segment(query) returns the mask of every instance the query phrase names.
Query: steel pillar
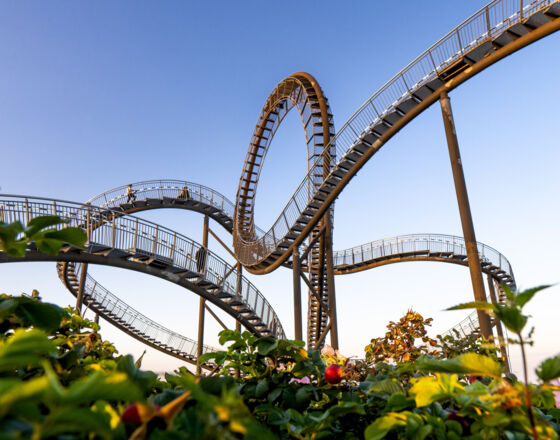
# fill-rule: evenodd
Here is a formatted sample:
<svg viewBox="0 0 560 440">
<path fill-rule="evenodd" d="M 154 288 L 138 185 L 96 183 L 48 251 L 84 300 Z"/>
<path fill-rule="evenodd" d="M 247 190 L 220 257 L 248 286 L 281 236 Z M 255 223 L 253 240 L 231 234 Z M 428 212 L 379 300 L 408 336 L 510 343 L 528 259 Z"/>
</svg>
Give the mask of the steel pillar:
<svg viewBox="0 0 560 440">
<path fill-rule="evenodd" d="M 461 160 L 456 132 L 451 107 L 450 100 L 446 92 L 440 93 L 440 101 L 444 125 L 447 141 L 453 176 L 466 248 L 467 252 L 468 262 L 475 299 L 477 301 L 486 301 L 486 298 L 476 241 L 472 218 Z M 490 320 L 489 316 L 483 310 L 477 310 L 481 335 L 487 339 L 492 335 Z"/>
<path fill-rule="evenodd" d="M 205 299 L 202 297 L 200 297 L 199 308 L 198 331 L 197 359 L 196 372 L 197 374 L 201 374 L 201 367 L 199 359 L 203 352 L 204 334 L 205 305 Z M 205 249 L 208 250 L 209 221 L 209 217 L 206 215 L 204 216 L 202 244 Z M 207 254 L 206 256 L 205 267 L 207 263 Z"/>
<path fill-rule="evenodd" d="M 330 212 L 325 217 L 325 248 L 326 270 L 327 282 L 328 302 L 329 312 L 330 330 L 331 346 L 335 349 L 339 349 L 338 340 L 337 316 L 335 292 L 335 283 L 333 262 L 332 237 L 332 226 Z"/>
<path fill-rule="evenodd" d="M 504 337 L 503 330 L 502 326 L 500 321 L 496 319 L 496 330 L 498 335 L 499 341 L 500 351 L 503 359 L 506 372 L 510 372 L 509 362 L 509 358 L 507 352 L 506 345 L 506 341 Z M 491 275 L 487 275 L 487 281 L 490 298 L 493 303 L 497 303 L 498 302 L 495 291 L 494 285 L 494 281 Z"/>
<path fill-rule="evenodd" d="M 82 308 L 83 302 L 83 297 L 84 293 L 85 283 L 87 276 L 88 263 L 82 263 L 80 275 L 78 292 L 76 304 L 76 308 L 79 315 L 81 315 Z"/>
<path fill-rule="evenodd" d="M 240 298 L 242 294 L 242 282 L 243 266 L 238 261 L 237 268 L 236 293 Z M 235 330 L 239 332 L 241 332 L 241 325 L 240 321 L 236 319 L 235 326 Z"/>
<path fill-rule="evenodd" d="M 297 247 L 293 251 L 292 261 L 293 261 L 292 267 L 293 275 L 294 301 L 294 338 L 297 340 L 303 340 L 302 329 L 302 321 L 301 298 L 301 285 L 300 270 L 301 272 L 300 259 Z"/>
</svg>

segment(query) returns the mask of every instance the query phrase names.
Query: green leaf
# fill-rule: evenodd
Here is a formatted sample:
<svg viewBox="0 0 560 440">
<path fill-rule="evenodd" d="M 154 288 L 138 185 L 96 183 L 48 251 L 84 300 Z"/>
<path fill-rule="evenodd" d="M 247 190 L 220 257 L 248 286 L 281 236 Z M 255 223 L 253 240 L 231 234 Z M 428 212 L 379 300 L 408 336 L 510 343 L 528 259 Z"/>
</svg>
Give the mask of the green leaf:
<svg viewBox="0 0 560 440">
<path fill-rule="evenodd" d="M 17 307 L 14 312 L 17 315 L 34 326 L 49 332 L 53 331 L 59 328 L 62 319 L 66 312 L 61 308 L 54 304 L 44 303 L 35 299 L 23 297 L 16 297 L 11 299 L 17 303 Z"/>
<path fill-rule="evenodd" d="M 464 303 L 454 306 L 450 308 L 446 309 L 447 311 L 456 310 L 468 309 L 489 310 L 493 310 L 494 308 L 493 304 L 491 303 L 486 302 L 482 301 L 474 301 L 472 302 Z"/>
<path fill-rule="evenodd" d="M 136 401 L 141 400 L 143 396 L 136 384 L 130 381 L 125 373 L 119 373 L 115 372 L 109 374 L 98 371 L 72 384 L 68 389 L 64 389 L 61 396 L 51 395 L 51 400 L 58 403 L 69 405 L 90 404 L 97 400 L 118 401 Z"/>
<path fill-rule="evenodd" d="M 296 403 L 298 408 L 303 409 L 301 410 L 306 409 L 310 401 L 311 397 L 311 393 L 308 387 L 300 387 L 296 392 L 295 397 Z"/>
<path fill-rule="evenodd" d="M 29 240 L 33 240 L 33 236 L 40 231 L 48 227 L 51 227 L 60 224 L 64 223 L 68 223 L 68 220 L 64 220 L 57 216 L 49 215 L 47 216 L 42 216 L 36 217 L 29 221 L 27 225 L 24 229 L 25 233 Z"/>
<path fill-rule="evenodd" d="M 263 379 L 258 382 L 258 383 L 255 390 L 255 397 L 259 399 L 264 397 L 264 396 L 268 394 L 269 389 L 269 385 L 267 379 Z"/>
<path fill-rule="evenodd" d="M 407 398 L 403 392 L 399 392 L 391 395 L 387 403 L 387 408 L 393 411 L 401 411 L 404 409 L 414 407 L 415 403 L 416 402 L 412 399 Z"/>
<path fill-rule="evenodd" d="M 441 360 L 432 358 L 424 357 L 419 358 L 414 364 L 419 370 L 433 372 L 440 372 L 464 374 L 479 376 L 501 377 L 502 372 L 502 368 L 500 364 L 489 357 L 473 353 L 466 353 L 451 359 Z"/>
<path fill-rule="evenodd" d="M 40 237 L 42 238 L 36 238 L 34 241 L 39 251 L 45 254 L 52 255 L 57 255 L 63 244 L 61 240 L 46 238 Z"/>
<path fill-rule="evenodd" d="M 520 310 L 514 306 L 504 306 L 497 304 L 494 312 L 497 318 L 510 330 L 516 333 L 521 332 L 527 323 L 528 317 L 522 314 Z"/>
<path fill-rule="evenodd" d="M 515 301 L 515 293 L 510 287 L 503 283 L 502 282 L 501 287 L 506 294 L 506 298 L 512 303 L 516 302 Z"/>
<path fill-rule="evenodd" d="M 44 356 L 57 351 L 56 346 L 49 340 L 44 332 L 40 330 L 17 329 L 11 337 L 4 341 L 0 341 L 0 371 L 8 371 L 17 368 L 24 368 L 38 365 Z"/>
<path fill-rule="evenodd" d="M 227 355 L 227 353 L 222 351 L 217 351 L 219 352 L 210 352 L 202 354 L 199 359 L 200 364 L 203 364 L 215 359 L 219 358 L 218 357 L 222 358 L 221 362 L 215 361 L 217 365 L 221 364 Z"/>
<path fill-rule="evenodd" d="M 549 285 L 540 285 L 542 286 L 535 287 L 524 291 L 519 293 L 515 296 L 515 302 L 518 306 L 522 308 L 525 304 L 531 300 L 536 293 L 549 287 L 551 286 Z"/>
<path fill-rule="evenodd" d="M 133 382 L 146 391 L 150 389 L 157 379 L 157 375 L 150 371 L 143 371 L 137 367 L 132 356 L 131 355 L 127 355 L 119 358 L 117 364 L 117 371 L 123 372 L 127 374 L 128 378 Z"/>
<path fill-rule="evenodd" d="M 21 381 L 16 379 L 2 379 L 0 382 L 0 418 L 6 414 L 14 404 L 20 402 L 28 400 L 34 400 L 43 395 L 47 390 L 49 386 L 48 379 L 43 376 L 25 381 Z"/>
<path fill-rule="evenodd" d="M 388 415 L 381 417 L 376 420 L 365 429 L 364 436 L 365 440 L 380 440 L 384 438 L 389 431 L 399 426 L 406 426 L 406 416 L 400 414 L 394 413 L 389 413 Z"/>
<path fill-rule="evenodd" d="M 87 235 L 82 229 L 73 227 L 69 227 L 60 230 L 45 232 L 45 238 L 50 239 L 55 239 L 74 246 L 76 247 L 83 248 L 87 239 Z"/>
<path fill-rule="evenodd" d="M 269 337 L 264 337 L 266 338 L 261 338 L 258 340 L 256 345 L 258 353 L 264 356 L 267 356 L 278 347 L 279 340 Z"/>
<path fill-rule="evenodd" d="M 373 392 L 391 394 L 401 392 L 403 391 L 402 386 L 397 383 L 391 379 L 388 378 L 380 381 L 376 381 L 371 384 L 367 392 Z"/>
<path fill-rule="evenodd" d="M 540 364 L 536 372 L 537 376 L 545 383 L 550 381 L 556 378 L 560 377 L 560 355 L 547 359 Z"/>
<path fill-rule="evenodd" d="M 242 336 L 240 335 L 238 331 L 232 330 L 222 330 L 219 334 L 219 341 L 220 345 L 224 345 L 226 342 L 233 341 L 237 342 L 244 343 Z"/>
<path fill-rule="evenodd" d="M 111 438 L 111 429 L 108 420 L 101 414 L 97 413 L 85 408 L 81 408 L 63 407 L 54 411 L 47 419 L 44 423 L 43 428 L 41 433 L 44 438 L 52 437 L 58 435 L 72 432 L 83 433 L 95 433 L 107 438 Z"/>
<path fill-rule="evenodd" d="M 270 403 L 274 403 L 282 393 L 282 388 L 276 388 L 271 392 L 270 392 L 267 398 L 268 402 Z"/>
</svg>

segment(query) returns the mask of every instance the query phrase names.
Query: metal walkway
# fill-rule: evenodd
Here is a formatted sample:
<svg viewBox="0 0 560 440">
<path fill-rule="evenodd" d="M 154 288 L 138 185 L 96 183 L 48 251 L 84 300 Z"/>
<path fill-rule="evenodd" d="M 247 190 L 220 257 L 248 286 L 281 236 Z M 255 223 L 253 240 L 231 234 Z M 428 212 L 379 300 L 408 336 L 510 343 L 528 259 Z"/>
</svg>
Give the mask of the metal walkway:
<svg viewBox="0 0 560 440">
<path fill-rule="evenodd" d="M 57 215 L 70 221 L 69 225 L 83 228 L 89 235 L 85 250 L 66 247 L 56 256 L 42 254 L 31 249 L 23 259 L 10 257 L 0 252 L 0 262 L 33 261 L 57 261 L 59 273 L 71 290 L 77 276 L 73 265 L 63 264 L 69 262 L 80 262 L 115 266 L 151 274 L 183 286 L 208 300 L 235 318 L 256 335 L 285 338 L 284 331 L 276 314 L 264 297 L 246 277 L 238 277 L 235 268 L 208 250 L 205 267 L 197 267 L 196 253 L 201 246 L 189 238 L 156 224 L 120 212 L 98 207 L 57 200 L 19 196 L 3 196 L 0 200 L 0 221 L 8 222 L 19 221 L 26 223 L 34 217 L 41 215 Z M 173 355 L 178 354 L 164 346 L 178 348 L 152 336 L 146 338 L 142 337 L 143 329 L 136 327 L 128 332 L 151 345 L 156 345 Z M 101 316 L 119 327 L 123 326 L 111 309 L 103 310 L 103 303 L 98 303 Z M 130 317 L 138 313 L 122 303 L 113 302 L 111 306 L 128 308 Z M 94 290 L 88 292 L 91 300 L 99 297 Z M 239 290 L 237 283 L 238 278 L 242 280 Z M 154 328 L 163 329 L 158 324 Z M 124 321 L 133 326 L 133 322 Z M 187 360 L 188 356 L 180 354 Z"/>
<path fill-rule="evenodd" d="M 323 161 L 331 158 L 319 157 L 302 181 L 272 227 L 263 235 L 250 240 L 247 231 L 234 227 L 234 244 L 238 260 L 253 273 L 269 273 L 290 257 L 293 249 L 302 243 L 352 178 L 377 151 L 404 126 L 438 100 L 442 92 L 449 92 L 487 67 L 531 43 L 560 29 L 560 2 L 547 0 L 497 0 L 490 3 L 447 34 L 398 73 L 360 107 L 357 111 L 332 138 L 326 150 L 330 156 L 333 148 L 336 152 L 336 163 L 319 187 L 315 186 L 317 174 L 322 174 Z M 238 194 L 236 206 L 237 211 L 243 210 L 244 199 Z"/>
</svg>

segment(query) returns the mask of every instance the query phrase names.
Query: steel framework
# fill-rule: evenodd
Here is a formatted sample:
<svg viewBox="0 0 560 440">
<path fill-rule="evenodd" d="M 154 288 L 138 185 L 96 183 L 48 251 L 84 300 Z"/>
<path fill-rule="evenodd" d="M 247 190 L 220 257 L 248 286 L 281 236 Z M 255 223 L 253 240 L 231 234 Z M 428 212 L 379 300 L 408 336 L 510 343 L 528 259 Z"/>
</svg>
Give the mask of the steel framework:
<svg viewBox="0 0 560 440">
<path fill-rule="evenodd" d="M 301 280 L 309 287 L 307 337 L 309 346 L 321 347 L 329 331 L 333 347 L 338 345 L 334 275 L 351 273 L 389 263 L 423 260 L 469 265 L 475 298 L 486 300 L 481 273 L 487 273 L 489 294 L 494 299 L 496 281 L 516 286 L 511 267 L 500 253 L 476 241 L 460 159 L 458 144 L 448 93 L 489 66 L 524 47 L 560 29 L 560 0 L 494 0 L 455 28 L 398 73 L 361 106 L 336 134 L 328 102 L 317 82 L 310 74 L 299 72 L 281 81 L 268 98 L 259 116 L 241 175 L 235 204 L 210 188 L 189 182 L 166 180 L 143 182 L 114 189 L 95 197 L 85 204 L 20 196 L 4 196 L 0 203 L 0 221 L 28 221 L 36 215 L 55 214 L 69 220 L 71 225 L 83 228 L 88 234 L 87 248 L 82 250 L 66 247 L 56 256 L 42 255 L 32 245 L 22 260 L 0 253 L 0 262 L 25 261 L 57 261 L 58 274 L 70 291 L 78 297 L 77 306 L 85 304 L 122 330 L 158 349 L 195 364 L 202 352 L 213 349 L 202 344 L 203 330 L 196 342 L 171 331 L 135 311 L 100 285 L 87 274 L 88 263 L 111 265 L 151 274 L 178 284 L 201 296 L 200 321 L 204 322 L 205 300 L 223 309 L 249 330 L 258 335 L 285 337 L 280 321 L 266 299 L 242 274 L 242 266 L 251 273 L 266 274 L 283 265 L 293 269 L 295 336 L 302 339 Z M 412 120 L 437 101 L 441 103 L 464 238 L 431 234 L 399 236 L 332 253 L 333 203 L 353 177 L 378 150 Z M 294 107 L 302 118 L 308 153 L 308 172 L 272 226 L 265 232 L 254 224 L 255 195 L 263 162 L 275 132 L 286 115 Z M 201 245 L 182 235 L 156 224 L 133 217 L 132 213 L 155 208 L 179 208 L 197 211 L 205 215 L 206 232 L 217 238 L 207 226 L 209 217 L 233 234 L 235 265 L 230 265 L 208 250 L 201 265 L 196 255 L 201 248 L 207 249 L 207 239 Z M 470 317 L 456 327 L 462 331 L 479 329 L 484 336 L 490 336 L 492 324 L 484 314 L 476 320 Z"/>
</svg>

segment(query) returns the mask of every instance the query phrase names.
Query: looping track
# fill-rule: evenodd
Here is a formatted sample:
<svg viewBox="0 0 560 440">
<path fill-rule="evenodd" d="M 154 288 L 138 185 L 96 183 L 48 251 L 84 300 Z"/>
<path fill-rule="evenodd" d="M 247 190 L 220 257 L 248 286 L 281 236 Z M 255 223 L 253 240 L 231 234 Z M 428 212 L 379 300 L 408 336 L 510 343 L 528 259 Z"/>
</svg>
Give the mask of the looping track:
<svg viewBox="0 0 560 440">
<path fill-rule="evenodd" d="M 272 92 L 259 117 L 243 169 L 235 206 L 210 188 L 188 182 L 172 181 L 143 182 L 136 184 L 137 200 L 127 203 L 124 186 L 95 197 L 87 205 L 21 196 L 5 196 L 0 202 L 0 220 L 6 222 L 18 220 L 24 223 L 36 215 L 54 214 L 70 220 L 71 225 L 84 228 L 88 234 L 88 246 L 85 251 L 67 247 L 57 256 L 43 255 L 31 247 L 23 259 L 12 258 L 0 252 L 0 262 L 25 261 L 56 261 L 60 277 L 74 295 L 82 263 L 110 265 L 151 274 L 178 284 L 205 298 L 234 317 L 255 334 L 286 337 L 277 316 L 261 293 L 246 279 L 242 277 L 242 288 L 238 289 L 236 269 L 210 252 L 204 270 L 197 268 L 194 255 L 201 246 L 192 240 L 156 224 L 132 217 L 130 213 L 157 208 L 184 208 L 206 214 L 234 234 L 236 257 L 251 273 L 266 274 L 283 264 L 289 266 L 292 253 L 332 220 L 332 204 L 352 178 L 373 155 L 402 128 L 447 93 L 499 60 L 560 29 L 560 2 L 548 0 L 494 0 L 454 29 L 403 69 L 362 105 L 335 135 L 331 112 L 318 84 L 308 73 L 297 73 L 281 82 Z M 262 164 L 274 134 L 285 115 L 295 107 L 302 117 L 308 150 L 308 172 L 272 227 L 266 232 L 259 230 L 254 223 L 254 201 Z M 396 262 L 426 260 L 466 265 L 466 254 L 461 237 L 423 234 L 381 240 L 334 254 L 335 274 L 346 274 Z M 166 329 L 135 311 L 90 278 L 86 283 L 86 304 L 122 330 L 160 350 L 190 362 L 194 362 L 195 342 Z M 508 261 L 495 250 L 479 243 L 482 270 L 493 278 L 514 286 L 515 281 Z M 313 261 L 313 252 L 303 266 L 312 271 L 323 263 Z M 191 191 L 187 200 L 178 196 L 183 186 Z M 310 317 L 315 326 L 323 326 L 323 319 Z"/>
</svg>

